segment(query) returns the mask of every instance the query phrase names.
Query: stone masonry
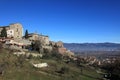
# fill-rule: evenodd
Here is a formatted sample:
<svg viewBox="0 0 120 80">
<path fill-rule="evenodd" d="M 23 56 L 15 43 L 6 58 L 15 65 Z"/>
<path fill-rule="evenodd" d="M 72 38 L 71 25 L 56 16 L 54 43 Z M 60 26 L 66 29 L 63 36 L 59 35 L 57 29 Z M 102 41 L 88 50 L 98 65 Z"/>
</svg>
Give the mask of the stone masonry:
<svg viewBox="0 0 120 80">
<path fill-rule="evenodd" d="M 19 23 L 14 23 L 16 24 L 11 24 L 7 26 L 1 26 L 0 27 L 0 35 L 3 28 L 4 27 L 5 27 L 5 28 L 7 32 L 7 37 L 12 38 L 10 37 L 17 38 L 22 38 L 23 34 L 23 28 L 21 24 Z"/>
</svg>

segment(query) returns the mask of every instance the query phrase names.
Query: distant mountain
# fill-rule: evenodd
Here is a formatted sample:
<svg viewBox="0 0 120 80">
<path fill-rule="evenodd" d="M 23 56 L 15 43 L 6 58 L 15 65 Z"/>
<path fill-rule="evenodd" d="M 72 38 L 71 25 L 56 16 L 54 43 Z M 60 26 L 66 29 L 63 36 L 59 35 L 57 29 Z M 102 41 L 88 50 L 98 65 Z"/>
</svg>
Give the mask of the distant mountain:
<svg viewBox="0 0 120 80">
<path fill-rule="evenodd" d="M 75 52 L 88 51 L 120 51 L 120 44 L 114 43 L 64 43 L 64 46 L 68 49 Z"/>
</svg>

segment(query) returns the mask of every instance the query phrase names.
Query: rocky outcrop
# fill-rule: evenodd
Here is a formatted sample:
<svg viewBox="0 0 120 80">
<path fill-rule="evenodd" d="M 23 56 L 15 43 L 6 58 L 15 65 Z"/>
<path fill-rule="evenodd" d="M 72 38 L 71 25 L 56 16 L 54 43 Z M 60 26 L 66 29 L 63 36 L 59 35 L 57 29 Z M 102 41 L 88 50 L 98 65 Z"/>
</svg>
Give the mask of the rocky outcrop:
<svg viewBox="0 0 120 80">
<path fill-rule="evenodd" d="M 48 64 L 46 63 L 42 63 L 34 64 L 32 63 L 33 66 L 37 68 L 49 67 L 48 66 Z"/>
<path fill-rule="evenodd" d="M 61 41 L 56 42 L 52 41 L 49 41 L 49 37 L 47 36 L 40 35 L 38 39 L 39 40 L 35 40 L 31 41 L 28 39 L 12 39 L 6 40 L 5 44 L 8 45 L 9 48 L 11 49 L 22 50 L 26 47 L 30 47 L 31 44 L 32 47 L 28 49 L 32 50 L 36 50 L 40 53 L 42 54 L 45 53 L 49 53 L 53 52 L 58 53 L 62 55 L 66 55 L 70 56 L 70 57 L 74 55 L 75 54 L 65 48 L 63 45 L 63 42 Z M 18 53 L 17 53 L 18 55 L 20 54 Z"/>
<path fill-rule="evenodd" d="M 58 53 L 62 54 L 63 55 L 66 53 L 67 49 L 63 47 L 61 48 L 59 48 L 57 49 Z"/>
<path fill-rule="evenodd" d="M 54 41 L 50 41 L 50 46 L 54 47 L 56 43 Z"/>
<path fill-rule="evenodd" d="M 69 50 L 67 50 L 66 53 L 71 59 L 74 55 L 74 53 Z"/>
<path fill-rule="evenodd" d="M 53 51 L 62 55 L 65 55 L 70 57 L 74 56 L 74 53 L 69 50 L 68 50 L 63 46 L 63 42 L 61 41 L 55 42 L 51 41 L 50 44 L 53 48 Z"/>
<path fill-rule="evenodd" d="M 38 57 L 42 58 L 44 56 L 42 54 L 32 53 L 28 53 L 21 51 L 23 52 L 14 52 L 13 54 L 18 56 L 23 55 L 27 56 L 25 57 L 30 57 L 30 56 L 34 57 Z"/>
<path fill-rule="evenodd" d="M 58 41 L 58 43 L 57 41 L 55 45 L 60 48 L 62 47 L 63 49 L 64 45 L 63 47 L 63 42 L 62 41 Z"/>
</svg>

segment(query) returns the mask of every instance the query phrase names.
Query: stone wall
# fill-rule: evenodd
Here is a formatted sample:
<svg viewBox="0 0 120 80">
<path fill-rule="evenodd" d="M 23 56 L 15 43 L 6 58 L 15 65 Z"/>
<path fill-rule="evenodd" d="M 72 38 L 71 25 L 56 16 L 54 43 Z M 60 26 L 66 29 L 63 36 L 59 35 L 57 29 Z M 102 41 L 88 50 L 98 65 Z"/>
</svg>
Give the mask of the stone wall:
<svg viewBox="0 0 120 80">
<path fill-rule="evenodd" d="M 28 34 L 28 39 L 30 40 L 34 40 L 32 41 L 38 40 L 39 35 L 35 33 L 30 33 L 32 34 Z"/>
<path fill-rule="evenodd" d="M 23 34 L 23 29 L 21 24 L 20 23 L 16 23 L 14 24 L 10 24 L 9 26 L 1 26 L 0 29 L 0 34 L 3 28 L 4 27 L 6 28 L 8 38 L 9 37 L 18 38 L 22 38 Z"/>
<path fill-rule="evenodd" d="M 48 36 L 40 35 L 39 36 L 39 40 L 43 40 L 42 41 L 44 45 L 45 46 L 46 45 L 47 47 L 50 43 L 49 37 Z"/>
<path fill-rule="evenodd" d="M 19 23 L 15 23 L 17 24 L 10 24 L 9 26 L 11 31 L 12 29 L 14 32 L 14 38 L 22 38 L 23 34 L 23 29 L 21 24 Z"/>
</svg>

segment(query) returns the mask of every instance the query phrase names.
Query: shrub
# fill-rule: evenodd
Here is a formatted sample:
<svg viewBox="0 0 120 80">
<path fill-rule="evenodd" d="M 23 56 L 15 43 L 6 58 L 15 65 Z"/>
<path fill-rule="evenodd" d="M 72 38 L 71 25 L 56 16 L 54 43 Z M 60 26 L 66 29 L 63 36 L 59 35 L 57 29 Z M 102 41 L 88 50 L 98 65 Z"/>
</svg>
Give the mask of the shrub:
<svg viewBox="0 0 120 80">
<path fill-rule="evenodd" d="M 2 43 L 0 43 L 0 49 L 2 49 Z"/>
<path fill-rule="evenodd" d="M 110 78 L 109 76 L 110 80 L 120 80 L 120 61 L 118 60 L 117 59 L 114 63 L 110 64 L 105 64 L 101 67 L 106 70 L 108 74 L 111 74 L 111 76 Z"/>
<path fill-rule="evenodd" d="M 60 74 L 64 74 L 69 72 L 69 68 L 64 66 L 65 67 L 61 67 L 60 70 L 55 71 Z"/>
</svg>

